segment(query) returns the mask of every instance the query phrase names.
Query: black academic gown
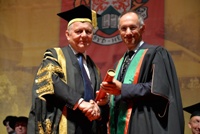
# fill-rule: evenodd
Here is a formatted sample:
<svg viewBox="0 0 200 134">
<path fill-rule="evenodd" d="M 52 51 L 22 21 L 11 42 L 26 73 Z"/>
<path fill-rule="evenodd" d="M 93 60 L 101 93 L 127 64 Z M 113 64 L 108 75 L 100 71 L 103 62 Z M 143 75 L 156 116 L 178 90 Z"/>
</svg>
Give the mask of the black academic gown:
<svg viewBox="0 0 200 134">
<path fill-rule="evenodd" d="M 115 96 L 114 103 L 115 105 L 113 111 L 110 112 L 114 112 L 115 117 L 114 126 L 116 131 L 117 127 L 119 129 L 114 133 L 119 134 L 120 127 L 116 124 L 119 119 L 119 109 L 123 107 L 122 105 L 119 106 L 120 103 L 129 105 L 129 109 L 131 107 L 132 111 L 130 114 L 129 122 L 127 126 L 127 130 L 126 133 L 131 134 L 184 134 L 184 120 L 182 107 L 182 103 L 179 86 L 178 80 L 175 69 L 174 64 L 170 55 L 164 48 L 157 46 L 152 46 L 145 43 L 141 46 L 140 50 L 145 49 L 147 50 L 141 65 L 138 77 L 138 80 L 136 84 L 123 84 L 122 89 L 121 96 Z"/>
<path fill-rule="evenodd" d="M 29 115 L 28 128 L 28 134 L 41 134 L 45 133 L 56 134 L 61 134 L 65 132 L 68 134 L 91 134 L 106 133 L 106 124 L 108 112 L 108 105 L 101 107 L 100 106 L 102 118 L 100 121 L 94 121 L 90 122 L 79 109 L 73 110 L 73 108 L 80 98 L 84 98 L 84 89 L 83 80 L 81 75 L 81 71 L 76 57 L 73 52 L 69 46 L 65 47 L 60 51 L 56 48 L 48 49 L 45 53 L 43 61 L 40 66 L 37 73 L 33 87 L 33 94 L 32 107 Z M 95 92 L 99 89 L 100 84 L 101 80 L 100 74 L 98 69 L 90 58 L 91 57 L 87 56 L 87 64 L 90 71 L 92 86 L 94 90 L 94 96 L 96 96 Z"/>
</svg>

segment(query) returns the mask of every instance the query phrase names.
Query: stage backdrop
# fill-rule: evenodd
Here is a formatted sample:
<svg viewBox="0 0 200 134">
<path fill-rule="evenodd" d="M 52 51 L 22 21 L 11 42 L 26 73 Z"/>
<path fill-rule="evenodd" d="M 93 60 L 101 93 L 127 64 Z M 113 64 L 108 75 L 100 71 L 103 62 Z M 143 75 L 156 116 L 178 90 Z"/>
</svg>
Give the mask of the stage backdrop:
<svg viewBox="0 0 200 134">
<path fill-rule="evenodd" d="M 83 4 L 94 10 L 102 16 L 98 20 L 98 27 L 95 31 L 95 34 L 93 38 L 93 43 L 89 49 L 87 53 L 91 56 L 100 69 L 102 73 L 102 78 L 108 69 L 113 68 L 114 64 L 122 55 L 126 50 L 126 46 L 123 44 L 117 28 L 118 22 L 118 16 L 123 12 L 132 9 L 137 11 L 141 13 L 144 19 L 147 26 L 144 36 L 144 40 L 150 43 L 164 46 L 164 0 L 126 0 L 128 1 L 120 0 L 117 1 L 115 0 L 106 1 L 102 0 L 80 0 L 72 1 L 62 0 L 62 11 L 66 11 L 82 4 Z M 67 26 L 67 22 L 61 18 L 60 25 L 60 46 L 68 45 L 65 35 L 65 31 Z"/>
<path fill-rule="evenodd" d="M 68 45 L 68 44 L 64 35 L 66 29 L 67 23 L 56 15 L 58 13 L 65 10 L 70 9 L 79 5 L 84 4 L 93 9 L 102 15 L 102 19 L 98 20 L 99 26 L 92 41 L 94 42 L 88 51 L 88 53 L 94 60 L 101 70 L 103 78 L 107 69 L 112 68 L 114 64 L 122 55 L 126 50 L 125 46 L 122 43 L 117 31 L 117 18 L 121 12 L 132 8 L 142 13 L 146 24 L 146 30 L 144 36 L 144 40 L 151 44 L 161 45 L 168 49 L 171 54 L 175 64 L 180 84 L 183 106 L 191 105 L 200 101 L 199 97 L 200 91 L 200 45 L 200 7 L 199 9 L 200 1 L 198 0 L 191 0 L 187 1 L 179 0 L 125 0 L 105 0 L 47 0 L 49 1 L 39 0 L 30 1 L 24 0 L 0 0 L 0 85 L 0 123 L 0 133 L 6 133 L 6 129 L 2 123 L 3 119 L 8 115 L 24 116 L 28 116 L 32 101 L 31 99 L 32 85 L 36 71 L 43 57 L 44 51 L 48 48 Z M 184 112 L 185 116 L 185 134 L 190 134 L 191 132 L 187 125 L 190 115 Z"/>
</svg>

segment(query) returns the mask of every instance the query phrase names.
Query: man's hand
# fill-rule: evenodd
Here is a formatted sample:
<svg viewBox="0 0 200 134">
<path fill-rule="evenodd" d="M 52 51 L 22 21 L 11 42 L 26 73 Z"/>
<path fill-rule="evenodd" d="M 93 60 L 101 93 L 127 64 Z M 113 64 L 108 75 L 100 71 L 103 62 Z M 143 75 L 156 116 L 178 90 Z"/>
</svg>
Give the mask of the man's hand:
<svg viewBox="0 0 200 134">
<path fill-rule="evenodd" d="M 82 101 L 82 102 L 78 107 L 85 115 L 90 121 L 95 120 L 99 118 L 100 118 L 100 110 L 98 104 L 97 106 L 97 102 L 96 104 L 93 100 L 90 100 L 90 102 Z"/>
<path fill-rule="evenodd" d="M 110 97 L 109 99 L 109 95 L 110 94 L 106 93 L 106 96 L 98 101 L 95 102 L 99 105 L 97 106 L 102 106 L 108 104 Z M 97 91 L 96 94 L 97 97 L 99 92 L 99 91 Z"/>
<path fill-rule="evenodd" d="M 102 82 L 101 84 L 101 88 L 106 92 L 110 94 L 116 95 L 120 95 L 121 94 L 121 90 L 122 84 L 121 82 L 115 79 L 113 79 L 112 83 L 106 82 Z"/>
</svg>

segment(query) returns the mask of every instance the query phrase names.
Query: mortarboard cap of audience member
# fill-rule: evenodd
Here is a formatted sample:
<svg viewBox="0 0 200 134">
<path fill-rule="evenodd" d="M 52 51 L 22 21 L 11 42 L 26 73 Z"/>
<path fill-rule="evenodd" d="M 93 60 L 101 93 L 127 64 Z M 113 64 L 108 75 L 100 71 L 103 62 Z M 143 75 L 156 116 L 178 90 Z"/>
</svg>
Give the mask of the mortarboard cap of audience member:
<svg viewBox="0 0 200 134">
<path fill-rule="evenodd" d="M 70 10 L 56 14 L 59 16 L 67 21 L 68 21 L 68 26 L 75 22 L 89 22 L 95 27 L 97 27 L 97 17 L 100 17 L 100 15 L 96 13 L 96 11 L 90 9 L 84 5 L 79 5 L 81 6 L 78 6 Z"/>
<path fill-rule="evenodd" d="M 17 117 L 17 118 L 15 126 L 16 127 L 20 126 L 27 127 L 28 122 L 28 118 L 24 116 L 21 116 Z"/>
<path fill-rule="evenodd" d="M 17 119 L 17 116 L 10 116 L 10 115 L 6 117 L 3 121 L 3 125 L 6 126 L 6 122 L 9 122 L 9 126 L 13 129 L 15 128 L 15 124 Z"/>
<path fill-rule="evenodd" d="M 194 116 L 200 116 L 200 103 L 195 104 L 184 108 L 183 109 L 183 110 L 191 114 L 190 118 L 192 118 Z"/>
<path fill-rule="evenodd" d="M 28 118 L 24 116 L 20 116 L 18 117 L 17 118 L 16 123 L 21 122 L 28 123 Z"/>
</svg>

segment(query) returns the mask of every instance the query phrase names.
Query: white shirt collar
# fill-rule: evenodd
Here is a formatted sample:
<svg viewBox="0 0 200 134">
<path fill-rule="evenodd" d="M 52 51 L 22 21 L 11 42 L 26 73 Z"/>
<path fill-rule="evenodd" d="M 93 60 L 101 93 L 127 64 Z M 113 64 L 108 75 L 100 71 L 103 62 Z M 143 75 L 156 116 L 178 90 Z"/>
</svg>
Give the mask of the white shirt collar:
<svg viewBox="0 0 200 134">
<path fill-rule="evenodd" d="M 139 43 L 139 44 L 133 51 L 136 53 L 139 48 L 141 47 L 144 42 L 142 39 Z"/>
<path fill-rule="evenodd" d="M 72 50 L 74 54 L 74 55 L 78 54 L 78 52 L 74 50 L 70 44 L 69 45 L 69 46 Z M 86 52 L 83 53 L 83 54 L 86 60 Z"/>
</svg>

